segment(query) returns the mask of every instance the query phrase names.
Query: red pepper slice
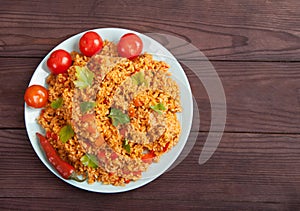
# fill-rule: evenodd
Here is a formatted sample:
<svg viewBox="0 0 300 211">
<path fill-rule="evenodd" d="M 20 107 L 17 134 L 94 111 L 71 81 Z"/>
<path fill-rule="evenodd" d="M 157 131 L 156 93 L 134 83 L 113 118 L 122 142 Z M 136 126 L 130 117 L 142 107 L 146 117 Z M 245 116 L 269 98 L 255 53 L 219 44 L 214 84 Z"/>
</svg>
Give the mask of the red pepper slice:
<svg viewBox="0 0 300 211">
<path fill-rule="evenodd" d="M 163 149 L 163 152 L 166 152 L 168 149 L 170 142 L 168 142 Z"/>
<path fill-rule="evenodd" d="M 134 105 L 137 107 L 143 106 L 144 104 L 140 99 L 136 98 L 133 100 Z"/>
<path fill-rule="evenodd" d="M 152 163 L 152 161 L 155 156 L 154 152 L 152 151 L 151 151 L 148 153 L 143 155 L 141 159 L 142 159 L 143 162 L 148 163 Z"/>
<path fill-rule="evenodd" d="M 128 112 L 129 117 L 133 118 L 135 115 L 135 109 L 134 108 L 130 108 L 129 107 Z"/>
<path fill-rule="evenodd" d="M 75 172 L 75 168 L 71 165 L 60 158 L 56 151 L 50 143 L 44 136 L 39 133 L 36 133 L 37 137 L 38 136 L 40 144 L 44 151 L 48 160 L 52 165 L 64 179 L 71 179 L 81 182 L 85 181 L 85 179 L 82 180 L 78 178 Z"/>
</svg>

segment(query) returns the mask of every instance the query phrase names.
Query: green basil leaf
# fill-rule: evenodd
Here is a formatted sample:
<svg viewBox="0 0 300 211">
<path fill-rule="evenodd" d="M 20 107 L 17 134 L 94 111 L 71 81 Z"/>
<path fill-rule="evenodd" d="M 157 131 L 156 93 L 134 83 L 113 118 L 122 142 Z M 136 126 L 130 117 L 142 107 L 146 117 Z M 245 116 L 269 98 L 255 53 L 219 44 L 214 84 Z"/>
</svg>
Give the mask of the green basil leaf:
<svg viewBox="0 0 300 211">
<path fill-rule="evenodd" d="M 83 165 L 86 166 L 94 168 L 97 168 L 99 165 L 99 163 L 96 156 L 91 154 L 87 154 L 89 153 L 85 154 L 85 155 L 80 158 L 82 159 L 80 159 Z"/>
<path fill-rule="evenodd" d="M 88 111 L 92 109 L 96 106 L 96 103 L 94 102 L 84 102 L 80 103 L 80 110 L 82 113 L 86 113 Z"/>
<path fill-rule="evenodd" d="M 160 114 L 162 114 L 162 111 L 166 110 L 165 106 L 161 103 L 159 103 L 153 106 L 150 106 L 151 109 L 159 113 Z"/>
<path fill-rule="evenodd" d="M 131 76 L 132 80 L 135 85 L 139 85 L 138 86 L 143 84 L 143 83 L 147 86 L 148 83 L 147 82 L 145 79 L 144 73 L 141 71 L 138 72 Z"/>
<path fill-rule="evenodd" d="M 63 103 L 63 98 L 59 98 L 55 100 L 56 101 L 51 102 L 51 106 L 53 109 L 57 109 L 61 107 Z"/>
<path fill-rule="evenodd" d="M 125 139 L 123 143 L 123 148 L 128 152 L 126 153 L 130 153 L 131 149 L 127 139 Z"/>
<path fill-rule="evenodd" d="M 117 126 L 121 124 L 125 124 L 130 122 L 130 119 L 128 115 L 123 113 L 121 110 L 115 108 L 111 108 L 110 113 L 108 117 L 110 117 L 112 121 L 112 124 L 115 126 Z"/>
<path fill-rule="evenodd" d="M 80 89 L 84 89 L 92 85 L 94 76 L 94 73 L 90 71 L 87 67 L 82 67 L 76 66 L 76 75 L 77 79 L 78 80 L 74 81 L 75 86 Z"/>
<path fill-rule="evenodd" d="M 59 133 L 59 137 L 62 142 L 65 143 L 74 136 L 74 132 L 71 126 L 71 125 L 68 124 L 63 127 L 61 129 Z"/>
</svg>

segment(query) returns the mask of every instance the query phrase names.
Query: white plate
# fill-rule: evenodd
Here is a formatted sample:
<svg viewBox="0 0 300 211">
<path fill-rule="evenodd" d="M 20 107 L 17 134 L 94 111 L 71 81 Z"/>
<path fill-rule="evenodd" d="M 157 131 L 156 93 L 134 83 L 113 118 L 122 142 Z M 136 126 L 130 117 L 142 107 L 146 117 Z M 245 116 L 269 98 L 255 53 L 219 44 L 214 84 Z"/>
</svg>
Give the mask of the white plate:
<svg viewBox="0 0 300 211">
<path fill-rule="evenodd" d="M 181 103 L 183 110 L 183 112 L 177 115 L 181 124 L 182 130 L 178 144 L 167 153 L 163 155 L 158 163 L 153 163 L 148 170 L 149 171 L 143 173 L 141 179 L 135 182 L 131 182 L 125 186 L 121 187 L 110 185 L 104 185 L 98 182 L 89 185 L 87 182 L 80 183 L 72 180 L 66 180 L 61 177 L 51 165 L 48 161 L 40 147 L 36 136 L 36 132 L 44 133 L 44 130 L 39 125 L 36 120 L 40 114 L 40 109 L 33 109 L 25 105 L 25 122 L 28 135 L 31 143 L 36 153 L 45 166 L 58 177 L 68 183 L 79 188 L 91 191 L 103 193 L 111 193 L 122 192 L 134 189 L 140 187 L 149 183 L 161 175 L 173 164 L 180 154 L 188 138 L 191 129 L 193 110 L 193 103 L 191 89 L 187 78 L 182 68 L 174 56 L 158 42 L 147 36 L 131 30 L 116 28 L 103 28 L 92 30 L 99 34 L 102 38 L 117 43 L 122 35 L 131 32 L 136 33 L 142 39 L 144 46 L 143 50 L 153 55 L 154 59 L 166 61 L 170 66 L 170 71 L 172 74 L 172 78 L 179 84 L 181 95 Z M 46 86 L 45 80 L 49 73 L 46 62 L 51 52 L 57 49 L 64 49 L 70 52 L 75 50 L 79 52 L 78 46 L 79 38 L 86 32 L 82 32 L 64 41 L 57 46 L 44 58 L 35 71 L 32 77 L 29 85 L 38 84 Z"/>
</svg>

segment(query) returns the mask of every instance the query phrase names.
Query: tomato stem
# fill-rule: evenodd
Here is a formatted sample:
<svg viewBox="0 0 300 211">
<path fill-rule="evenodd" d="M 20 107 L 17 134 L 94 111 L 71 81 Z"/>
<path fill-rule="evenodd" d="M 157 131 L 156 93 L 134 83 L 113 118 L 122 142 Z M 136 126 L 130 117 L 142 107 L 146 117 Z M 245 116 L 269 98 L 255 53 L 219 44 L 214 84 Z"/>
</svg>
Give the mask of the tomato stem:
<svg viewBox="0 0 300 211">
<path fill-rule="evenodd" d="M 69 177 L 69 179 L 74 180 L 78 182 L 84 182 L 86 179 L 87 178 L 79 179 L 76 173 L 74 172 L 73 171 Z"/>
</svg>

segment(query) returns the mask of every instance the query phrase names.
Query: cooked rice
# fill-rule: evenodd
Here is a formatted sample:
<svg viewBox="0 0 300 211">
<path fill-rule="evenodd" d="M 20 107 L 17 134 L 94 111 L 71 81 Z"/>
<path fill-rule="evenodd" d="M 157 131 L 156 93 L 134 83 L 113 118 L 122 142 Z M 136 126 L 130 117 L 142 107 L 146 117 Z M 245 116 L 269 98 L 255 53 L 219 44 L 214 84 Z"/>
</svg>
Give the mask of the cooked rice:
<svg viewBox="0 0 300 211">
<path fill-rule="evenodd" d="M 125 58 L 118 57 L 116 44 L 105 40 L 103 50 L 97 55 L 91 58 L 86 57 L 76 52 L 72 52 L 73 65 L 69 69 L 67 73 L 56 75 L 50 74 L 46 81 L 48 85 L 49 101 L 39 118 L 39 123 L 47 132 L 53 134 L 49 140 L 61 157 L 75 167 L 77 174 L 87 177 L 89 183 L 98 182 L 115 185 L 124 185 L 130 181 L 134 181 L 140 178 L 142 172 L 146 171 L 151 162 L 145 162 L 142 158 L 148 151 L 155 155 L 154 162 L 158 162 L 161 155 L 177 144 L 181 129 L 175 112 L 181 112 L 179 97 L 179 89 L 176 83 L 169 77 L 169 65 L 162 61 L 155 61 L 151 55 L 146 53 L 131 61 Z M 76 66 L 82 67 L 86 66 L 95 74 L 93 85 L 83 90 L 76 88 L 74 84 L 76 77 Z M 113 126 L 109 114 L 111 108 L 118 108 L 124 113 L 130 113 L 130 124 Z M 60 129 L 67 124 L 71 125 L 76 134 L 65 143 L 60 142 L 58 136 Z M 99 166 L 95 168 L 84 166 L 80 160 L 87 153 L 98 156 Z M 81 114 L 79 103 L 83 101 L 96 101 L 96 107 L 85 116 Z M 142 71 L 146 82 L 140 86 L 132 82 L 132 75 Z M 63 97 L 63 105 L 57 109 L 51 108 L 51 102 Z M 160 113 L 153 111 L 151 107 L 161 102 L 166 109 Z M 125 134 L 130 146 L 130 154 L 123 146 Z M 88 114 L 91 119 L 85 121 Z"/>
</svg>

